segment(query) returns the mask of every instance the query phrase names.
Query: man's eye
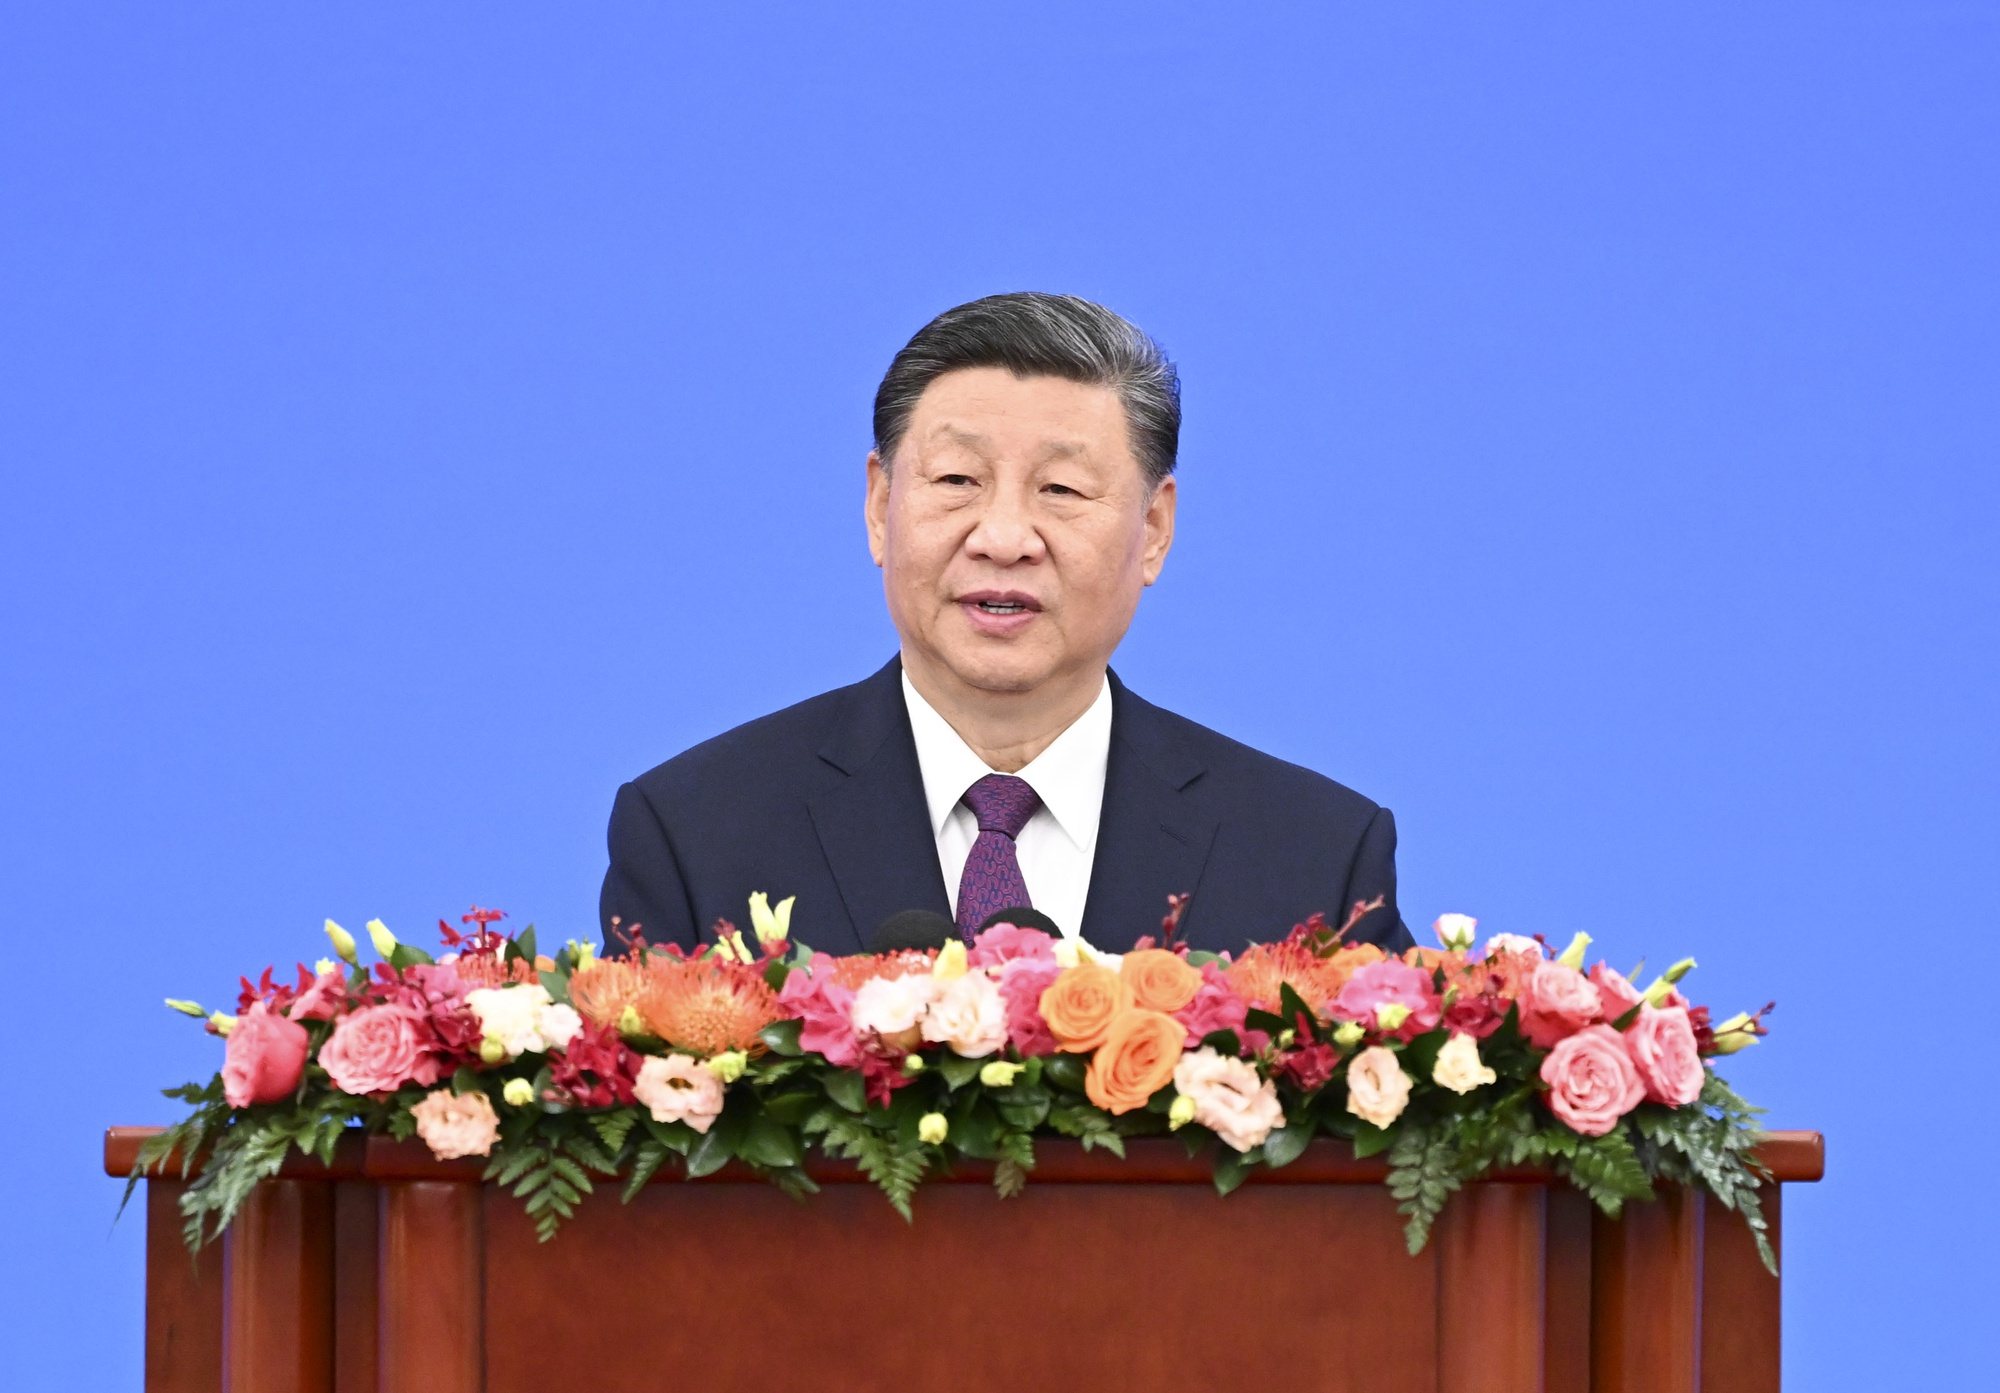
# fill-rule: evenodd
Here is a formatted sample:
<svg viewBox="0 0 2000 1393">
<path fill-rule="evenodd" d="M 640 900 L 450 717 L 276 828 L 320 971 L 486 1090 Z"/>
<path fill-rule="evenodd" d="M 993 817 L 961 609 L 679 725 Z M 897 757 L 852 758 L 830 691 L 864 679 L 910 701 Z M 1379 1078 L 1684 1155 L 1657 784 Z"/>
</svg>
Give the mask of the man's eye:
<svg viewBox="0 0 2000 1393">
<path fill-rule="evenodd" d="M 969 485 L 974 482 L 970 477 L 962 474 L 945 474 L 938 477 L 937 482 L 949 485 Z"/>
<path fill-rule="evenodd" d="M 1077 490 L 1063 484 L 1052 483 L 1044 486 L 1045 491 L 1062 496 L 1080 496 Z"/>
</svg>

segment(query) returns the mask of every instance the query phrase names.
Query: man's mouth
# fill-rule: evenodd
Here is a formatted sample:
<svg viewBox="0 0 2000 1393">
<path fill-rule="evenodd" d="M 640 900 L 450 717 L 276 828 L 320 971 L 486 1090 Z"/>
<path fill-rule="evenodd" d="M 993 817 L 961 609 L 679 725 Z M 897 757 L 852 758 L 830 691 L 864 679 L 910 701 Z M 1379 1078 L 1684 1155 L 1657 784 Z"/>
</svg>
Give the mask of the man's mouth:
<svg viewBox="0 0 2000 1393">
<path fill-rule="evenodd" d="M 997 616 L 1005 616 L 1040 610 L 1041 606 L 1033 597 L 1019 592 L 986 591 L 969 593 L 961 597 L 960 603 L 968 605 L 985 613 Z"/>
</svg>

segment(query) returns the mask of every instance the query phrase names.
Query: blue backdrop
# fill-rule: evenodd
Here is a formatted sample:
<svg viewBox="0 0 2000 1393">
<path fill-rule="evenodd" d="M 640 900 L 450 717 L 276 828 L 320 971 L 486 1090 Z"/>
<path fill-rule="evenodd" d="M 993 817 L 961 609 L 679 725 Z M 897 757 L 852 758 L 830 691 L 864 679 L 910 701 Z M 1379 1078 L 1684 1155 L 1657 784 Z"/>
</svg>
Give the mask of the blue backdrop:
<svg viewBox="0 0 2000 1393">
<path fill-rule="evenodd" d="M 1724 1013 L 1778 998 L 1773 1038 L 1729 1071 L 1782 1124 L 1830 1134 L 1830 1175 L 1787 1209 L 1787 1381 L 1795 1388 L 1904 1386 L 1973 1369 L 1972 1317 L 1994 1244 L 1987 972 L 1962 954 L 1991 936 L 2000 272 L 2000 13 L 1987 3 L 1682 4 L 1663 5 L 1110 6 L 770 6 L 727 20 L 666 6 L 14 6 L 0 22 L 0 553 L 6 656 L 1 900 L 18 1032 L 7 1071 L 8 1386 L 138 1387 L 142 1235 L 97 1170 L 102 1126 L 167 1119 L 157 1088 L 213 1069 L 217 1048 L 160 998 L 227 999 L 237 971 L 321 953 L 320 920 L 381 917 L 410 937 L 477 900 L 561 935 L 590 932 L 615 784 L 709 733 L 872 670 L 893 647 L 859 520 L 870 395 L 892 352 L 933 312 L 995 289 L 1052 288 L 1099 298 L 1151 329 L 1180 361 L 1186 389 L 1180 540 L 1117 662 L 1138 692 L 1357 787 L 1396 809 L 1410 922 L 1461 909 L 1495 930 L 1594 933 L 1615 959 L 1698 955 L 1694 991 Z"/>
</svg>

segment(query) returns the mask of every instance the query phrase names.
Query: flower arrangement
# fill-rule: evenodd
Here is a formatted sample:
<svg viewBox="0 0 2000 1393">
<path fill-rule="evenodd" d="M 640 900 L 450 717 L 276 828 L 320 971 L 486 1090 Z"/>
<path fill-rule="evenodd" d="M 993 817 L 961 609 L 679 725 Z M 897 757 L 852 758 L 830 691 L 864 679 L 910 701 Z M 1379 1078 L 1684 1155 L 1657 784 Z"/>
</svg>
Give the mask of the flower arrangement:
<svg viewBox="0 0 2000 1393">
<path fill-rule="evenodd" d="M 738 1160 L 795 1195 L 817 1189 L 803 1165 L 809 1150 L 854 1161 L 906 1219 L 924 1176 L 962 1159 L 990 1161 L 1002 1196 L 1019 1193 L 1034 1168 L 1036 1138 L 1055 1134 L 1122 1156 L 1126 1137 L 1173 1134 L 1213 1158 L 1216 1189 L 1227 1195 L 1255 1168 L 1289 1165 L 1316 1135 L 1346 1138 L 1359 1156 L 1383 1153 L 1414 1254 L 1454 1190 L 1500 1167 L 1540 1164 L 1567 1178 L 1610 1214 L 1666 1181 L 1702 1188 L 1747 1220 L 1766 1264 L 1776 1270 L 1759 1205 L 1755 1113 L 1710 1066 L 1765 1034 L 1764 1011 L 1715 1023 L 1678 990 L 1693 961 L 1678 962 L 1642 988 L 1601 961 L 1585 966 L 1586 934 L 1555 954 L 1541 939 L 1499 934 L 1475 949 L 1476 921 L 1459 914 L 1437 920 L 1438 945 L 1395 955 L 1344 939 L 1367 905 L 1336 929 L 1317 915 L 1283 940 L 1224 956 L 1190 951 L 1176 941 L 1182 901 L 1173 899 L 1160 935 L 1119 956 L 1004 922 L 941 948 L 834 957 L 791 942 L 791 899 L 773 907 L 761 892 L 749 900 L 753 944 L 727 922 L 699 953 L 645 947 L 612 959 L 573 941 L 552 957 L 537 953 L 533 929 L 504 934 L 496 911 L 473 909 L 436 958 L 369 924 L 378 962 L 363 967 L 354 936 L 328 921 L 334 955 L 288 981 L 244 978 L 234 1014 L 170 1000 L 225 1041 L 221 1071 L 211 1081 L 166 1091 L 195 1110 L 147 1142 L 135 1173 L 205 1158 L 181 1199 L 190 1247 L 212 1239 L 293 1148 L 326 1160 L 350 1127 L 421 1139 L 438 1158 L 487 1157 L 486 1177 L 515 1191 L 547 1239 L 599 1180 L 622 1177 L 628 1202 L 664 1166 L 697 1178 Z"/>
</svg>

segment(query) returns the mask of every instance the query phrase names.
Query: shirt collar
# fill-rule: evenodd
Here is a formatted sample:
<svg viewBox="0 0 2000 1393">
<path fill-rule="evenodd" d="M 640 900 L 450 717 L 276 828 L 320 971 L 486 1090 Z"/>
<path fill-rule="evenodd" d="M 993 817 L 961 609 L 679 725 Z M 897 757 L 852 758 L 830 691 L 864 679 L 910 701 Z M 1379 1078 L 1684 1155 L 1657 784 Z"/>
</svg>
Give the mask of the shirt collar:
<svg viewBox="0 0 2000 1393">
<path fill-rule="evenodd" d="M 1017 776 L 1028 782 L 1065 836 L 1081 851 L 1094 849 L 1101 814 L 1112 720 L 1112 701 L 1108 677 L 1090 706 Z M 901 678 L 934 835 L 939 835 L 967 789 L 980 778 L 994 772 L 916 689 L 906 671 Z"/>
</svg>

